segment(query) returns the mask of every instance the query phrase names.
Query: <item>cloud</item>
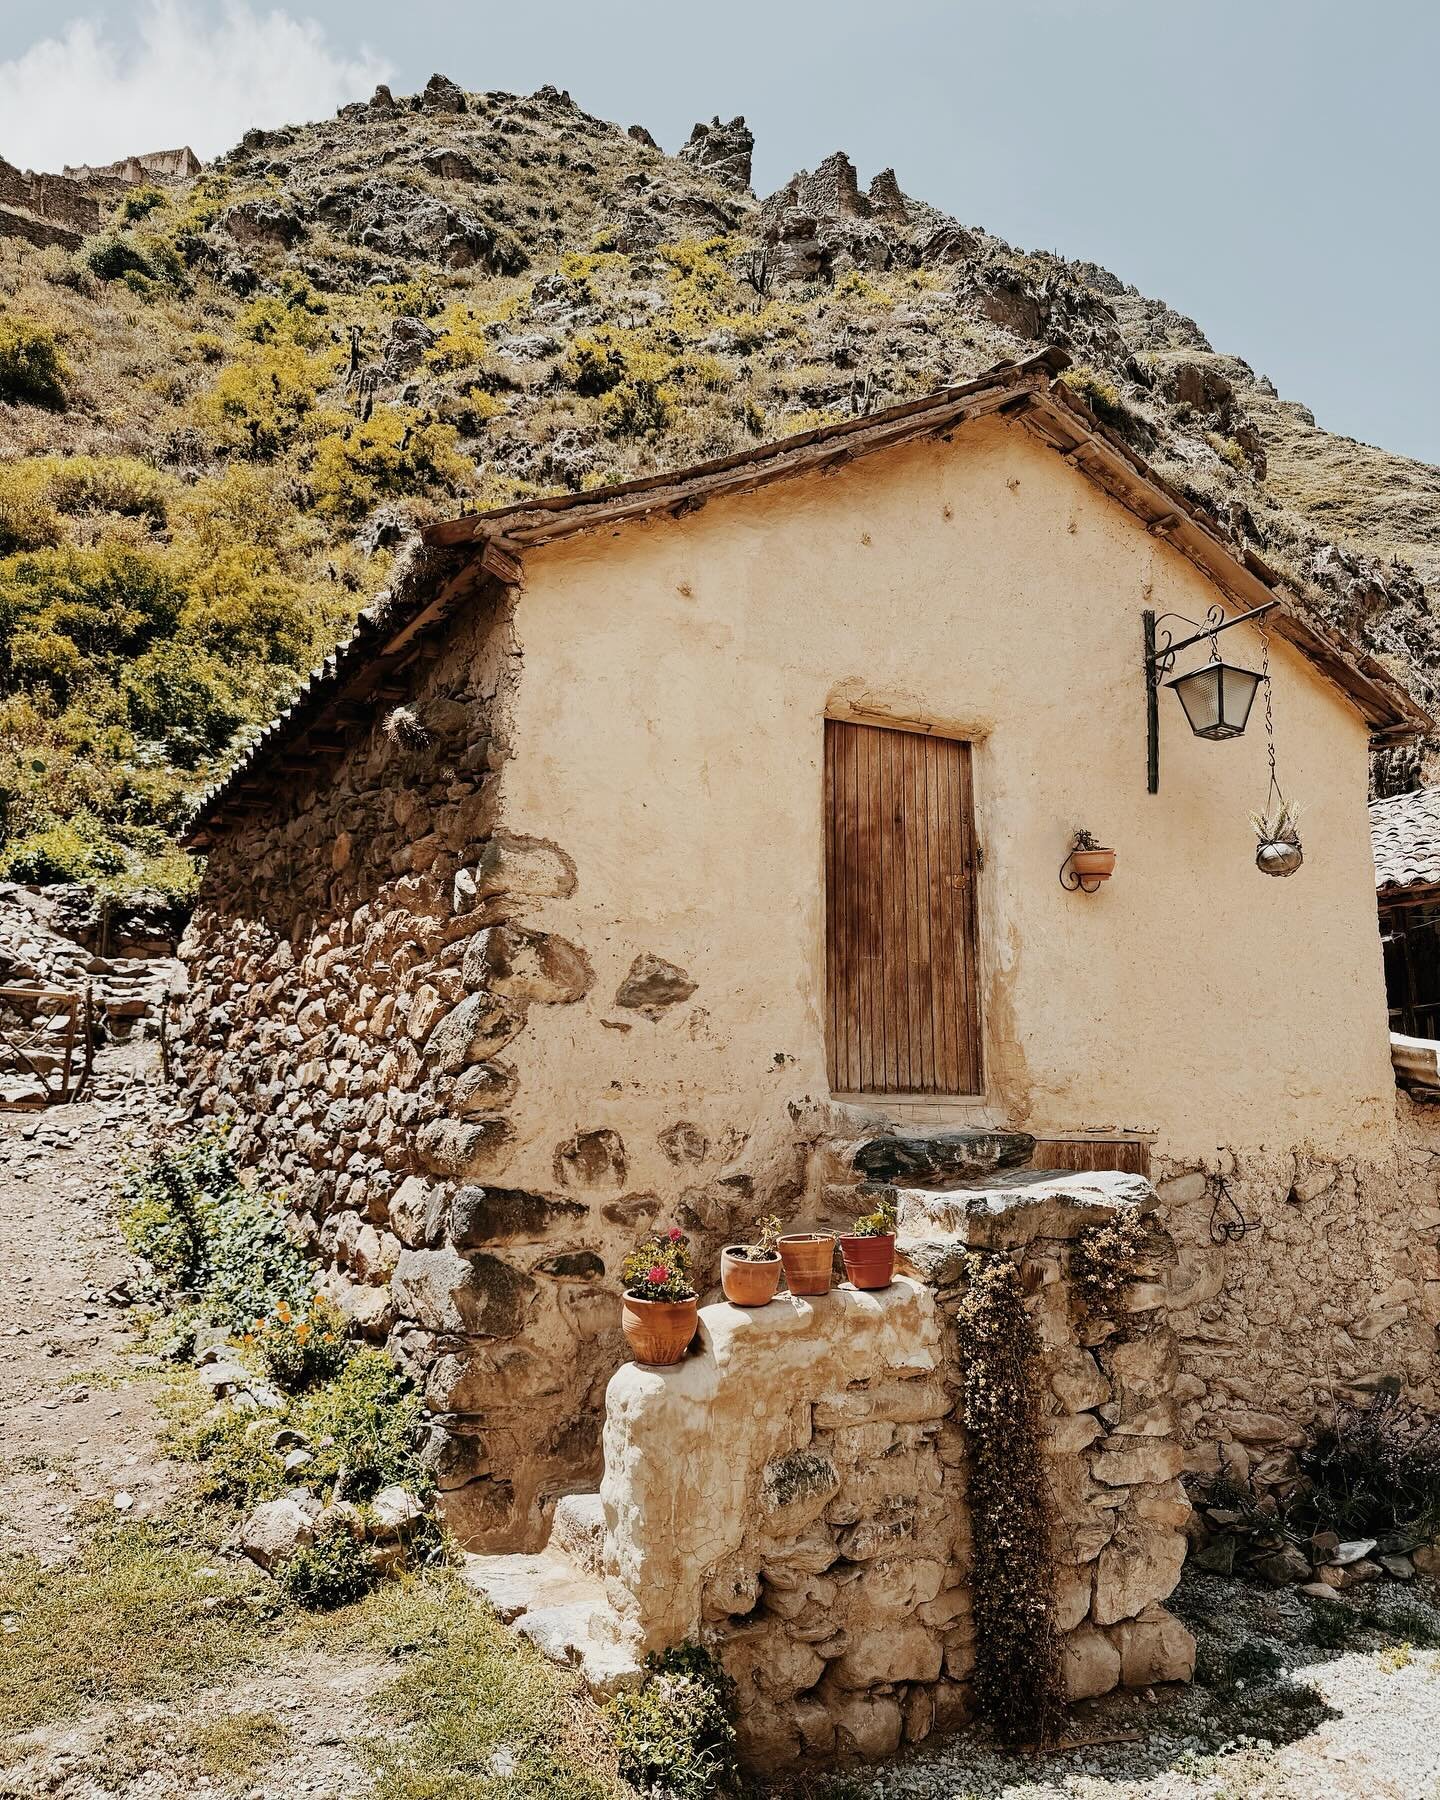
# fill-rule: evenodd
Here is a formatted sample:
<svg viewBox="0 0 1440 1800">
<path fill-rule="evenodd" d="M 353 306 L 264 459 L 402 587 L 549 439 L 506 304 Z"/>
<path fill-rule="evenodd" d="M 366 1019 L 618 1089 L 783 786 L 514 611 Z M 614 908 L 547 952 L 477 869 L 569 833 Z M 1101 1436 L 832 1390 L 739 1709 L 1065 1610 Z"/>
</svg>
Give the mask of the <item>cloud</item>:
<svg viewBox="0 0 1440 1800">
<path fill-rule="evenodd" d="M 363 46 L 351 56 L 331 48 L 319 23 L 275 9 L 259 12 L 241 0 L 230 0 L 216 13 L 202 13 L 184 0 L 147 0 L 132 41 L 119 45 L 96 18 L 77 18 L 60 36 L 39 40 L 16 58 L 0 63 L 0 155 L 23 167 L 54 171 L 66 163 L 102 163 L 135 153 L 189 144 L 206 159 L 233 145 L 248 128 L 311 120 L 350 100 L 366 97 L 376 82 L 389 78 L 389 66 Z"/>
</svg>

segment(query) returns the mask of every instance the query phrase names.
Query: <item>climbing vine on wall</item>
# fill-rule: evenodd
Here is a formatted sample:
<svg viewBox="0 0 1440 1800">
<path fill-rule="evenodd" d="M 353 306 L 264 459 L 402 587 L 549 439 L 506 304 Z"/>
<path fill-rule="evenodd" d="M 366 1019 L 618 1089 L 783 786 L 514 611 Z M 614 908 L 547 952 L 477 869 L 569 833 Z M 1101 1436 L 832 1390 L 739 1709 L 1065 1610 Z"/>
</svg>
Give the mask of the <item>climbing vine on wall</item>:
<svg viewBox="0 0 1440 1800">
<path fill-rule="evenodd" d="M 1127 1212 L 1080 1232 L 1074 1243 L 1070 1265 L 1072 1284 L 1086 1318 L 1110 1314 L 1116 1299 L 1137 1276 L 1139 1261 L 1147 1243 L 1147 1225 L 1139 1212 Z"/>
<path fill-rule="evenodd" d="M 977 1710 L 999 1737 L 1011 1741 L 1049 1739 L 1063 1704 L 1060 1645 L 1054 1614 L 1053 1522 L 1042 1447 L 1040 1409 L 1034 1366 L 1041 1347 L 1036 1329 L 1025 1309 L 1018 1270 L 1006 1257 L 971 1254 L 965 1258 L 967 1287 L 955 1313 L 962 1371 L 961 1418 L 967 1434 L 970 1465 L 969 1498 L 973 1534 L 972 1589 L 976 1638 L 974 1689 Z"/>
</svg>

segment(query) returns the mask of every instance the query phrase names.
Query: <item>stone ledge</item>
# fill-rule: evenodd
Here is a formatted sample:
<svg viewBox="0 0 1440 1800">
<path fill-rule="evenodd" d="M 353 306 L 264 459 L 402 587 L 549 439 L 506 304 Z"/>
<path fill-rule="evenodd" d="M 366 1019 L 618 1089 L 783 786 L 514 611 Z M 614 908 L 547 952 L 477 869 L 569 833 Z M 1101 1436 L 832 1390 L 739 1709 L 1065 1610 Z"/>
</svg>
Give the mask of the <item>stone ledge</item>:
<svg viewBox="0 0 1440 1800">
<path fill-rule="evenodd" d="M 1127 1213 L 1151 1211 L 1156 1203 L 1154 1189 L 1146 1178 L 1116 1171 L 1059 1174 L 1024 1170 L 1017 1175 L 990 1179 L 961 1188 L 934 1190 L 904 1188 L 899 1190 L 897 1250 L 931 1283 L 952 1279 L 946 1266 L 958 1249 L 1022 1249 L 1038 1238 L 1070 1241 L 1088 1228 Z"/>
</svg>

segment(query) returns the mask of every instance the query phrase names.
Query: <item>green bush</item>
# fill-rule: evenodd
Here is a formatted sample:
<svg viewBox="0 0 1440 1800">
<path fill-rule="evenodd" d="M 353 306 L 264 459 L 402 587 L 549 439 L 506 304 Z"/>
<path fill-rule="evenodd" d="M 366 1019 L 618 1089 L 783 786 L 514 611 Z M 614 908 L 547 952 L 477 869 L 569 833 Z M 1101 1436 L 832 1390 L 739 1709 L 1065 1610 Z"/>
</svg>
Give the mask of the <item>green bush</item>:
<svg viewBox="0 0 1440 1800">
<path fill-rule="evenodd" d="M 313 1271 L 302 1250 L 290 1236 L 270 1196 L 242 1185 L 224 1130 L 211 1127 L 188 1139 L 179 1136 L 157 1146 L 143 1162 L 121 1173 L 121 1230 L 131 1250 L 150 1265 L 160 1290 L 205 1298 L 221 1320 L 240 1330 L 279 1305 L 307 1307 L 314 1285 Z"/>
<path fill-rule="evenodd" d="M 333 421 L 316 454 L 312 481 L 318 511 L 353 520 L 361 519 L 381 500 L 437 491 L 452 493 L 469 477 L 470 465 L 457 453 L 454 427 L 424 420 L 410 408 L 378 407 L 371 419 L 362 423 Z"/>
<path fill-rule="evenodd" d="M 618 1694 L 607 1708 L 621 1775 L 645 1794 L 669 1800 L 699 1800 L 734 1791 L 739 1775 L 734 1724 L 734 1685 L 710 1654 L 698 1645 L 687 1644 L 647 1658 L 647 1678 L 639 1690 Z"/>
<path fill-rule="evenodd" d="M 151 646 L 123 671 L 120 688 L 128 724 L 137 736 L 162 746 L 167 760 L 180 769 L 191 770 L 223 749 L 246 718 L 249 710 L 234 688 L 232 668 L 224 659 L 181 639 Z"/>
<path fill-rule="evenodd" d="M 24 883 L 86 882 L 117 874 L 124 868 L 124 858 L 93 814 L 79 811 L 67 819 L 55 821 L 15 839 L 0 852 L 0 879 Z"/>
<path fill-rule="evenodd" d="M 107 539 L 90 550 L 64 547 L 14 556 L 0 562 L 0 688 L 44 686 L 63 705 L 85 665 L 94 668 L 103 658 L 139 656 L 155 639 L 174 636 L 187 598 L 184 586 L 160 552 Z M 8 621 L 13 631 L 7 650 L 4 628 Z"/>
<path fill-rule="evenodd" d="M 293 1602 L 312 1611 L 330 1610 L 364 1597 L 378 1583 L 379 1575 L 368 1556 L 365 1546 L 342 1524 L 323 1532 L 312 1544 L 294 1551 L 281 1565 L 277 1575 L 283 1592 Z"/>
<path fill-rule="evenodd" d="M 247 1347 L 255 1347 L 271 1378 L 286 1392 L 297 1393 L 333 1379 L 344 1367 L 350 1352 L 347 1321 L 337 1306 L 317 1295 L 306 1309 L 298 1313 L 282 1301 L 272 1314 L 253 1322 L 242 1340 Z"/>
<path fill-rule="evenodd" d="M 1345 1539 L 1404 1531 L 1420 1542 L 1440 1531 L 1440 1413 L 1429 1411 L 1399 1393 L 1381 1389 L 1362 1404 L 1341 1403 L 1331 1416 L 1313 1424 L 1297 1457 L 1300 1479 L 1286 1503 L 1286 1527 L 1304 1536 L 1320 1531 L 1336 1531 Z"/>
<path fill-rule="evenodd" d="M 345 1497 L 365 1501 L 386 1485 L 399 1484 L 424 1493 L 433 1482 L 421 1460 L 425 1414 L 421 1397 L 387 1354 L 379 1348 L 355 1348 L 340 1375 L 299 1400 L 291 1416 L 314 1447 L 316 1461 L 307 1469 L 307 1478 L 325 1482 L 346 1470 Z"/>
<path fill-rule="evenodd" d="M 69 372 L 53 332 L 37 322 L 4 314 L 0 319 L 0 402 L 14 405 L 29 404 L 55 411 L 63 411 L 68 403 L 67 385 Z"/>
<path fill-rule="evenodd" d="M 130 190 L 121 201 L 120 216 L 127 223 L 133 223 L 147 218 L 153 211 L 166 205 L 166 194 L 154 184 Z"/>
<path fill-rule="evenodd" d="M 83 251 L 84 263 L 98 279 L 106 282 L 120 279 L 132 273 L 149 278 L 154 275 L 154 269 L 136 243 L 128 237 L 116 234 L 94 239 Z"/>
<path fill-rule="evenodd" d="M 425 1415 L 421 1397 L 383 1350 L 365 1346 L 354 1348 L 339 1375 L 290 1400 L 281 1414 L 267 1416 L 265 1436 L 258 1442 L 250 1433 L 251 1417 L 235 1411 L 209 1412 L 178 1438 L 182 1450 L 201 1464 L 201 1488 L 206 1495 L 251 1504 L 280 1495 L 293 1479 L 283 1468 L 283 1454 L 268 1448 L 268 1436 L 283 1422 L 306 1435 L 314 1457 L 304 1473 L 307 1484 L 318 1490 L 330 1487 L 344 1473 L 343 1498 L 363 1503 L 385 1486 L 399 1484 L 424 1498 L 433 1490 L 433 1478 L 424 1461 Z M 411 1546 L 412 1558 L 428 1544 L 423 1530 Z"/>
</svg>

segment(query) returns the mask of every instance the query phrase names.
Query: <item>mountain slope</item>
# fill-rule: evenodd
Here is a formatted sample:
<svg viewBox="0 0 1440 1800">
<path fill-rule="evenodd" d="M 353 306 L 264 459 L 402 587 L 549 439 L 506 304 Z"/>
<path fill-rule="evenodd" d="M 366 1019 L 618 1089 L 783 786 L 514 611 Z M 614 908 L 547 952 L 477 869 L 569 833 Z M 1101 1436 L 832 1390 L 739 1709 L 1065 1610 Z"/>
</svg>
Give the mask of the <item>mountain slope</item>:
<svg viewBox="0 0 1440 1800">
<path fill-rule="evenodd" d="M 422 95 L 398 102 L 385 91 L 325 122 L 257 133 L 199 175 L 134 188 L 92 183 L 103 223 L 82 241 L 46 226 L 0 242 L 0 874 L 178 880 L 169 834 L 193 794 L 383 588 L 396 551 L 418 520 L 559 487 L 579 488 L 696 460 L 912 396 L 1054 341 L 1075 358 L 1069 379 L 1106 421 L 1289 577 L 1315 611 L 1358 635 L 1427 699 L 1440 687 L 1440 646 L 1422 582 L 1440 568 L 1440 471 L 1325 433 L 1238 358 L 1214 352 L 1195 323 L 1094 265 L 1019 251 L 904 194 L 890 170 L 864 188 L 838 152 L 761 203 L 749 190 L 751 139 L 742 119 L 699 127 L 678 156 L 583 112 L 563 93 L 469 95 L 437 76 Z"/>
</svg>

